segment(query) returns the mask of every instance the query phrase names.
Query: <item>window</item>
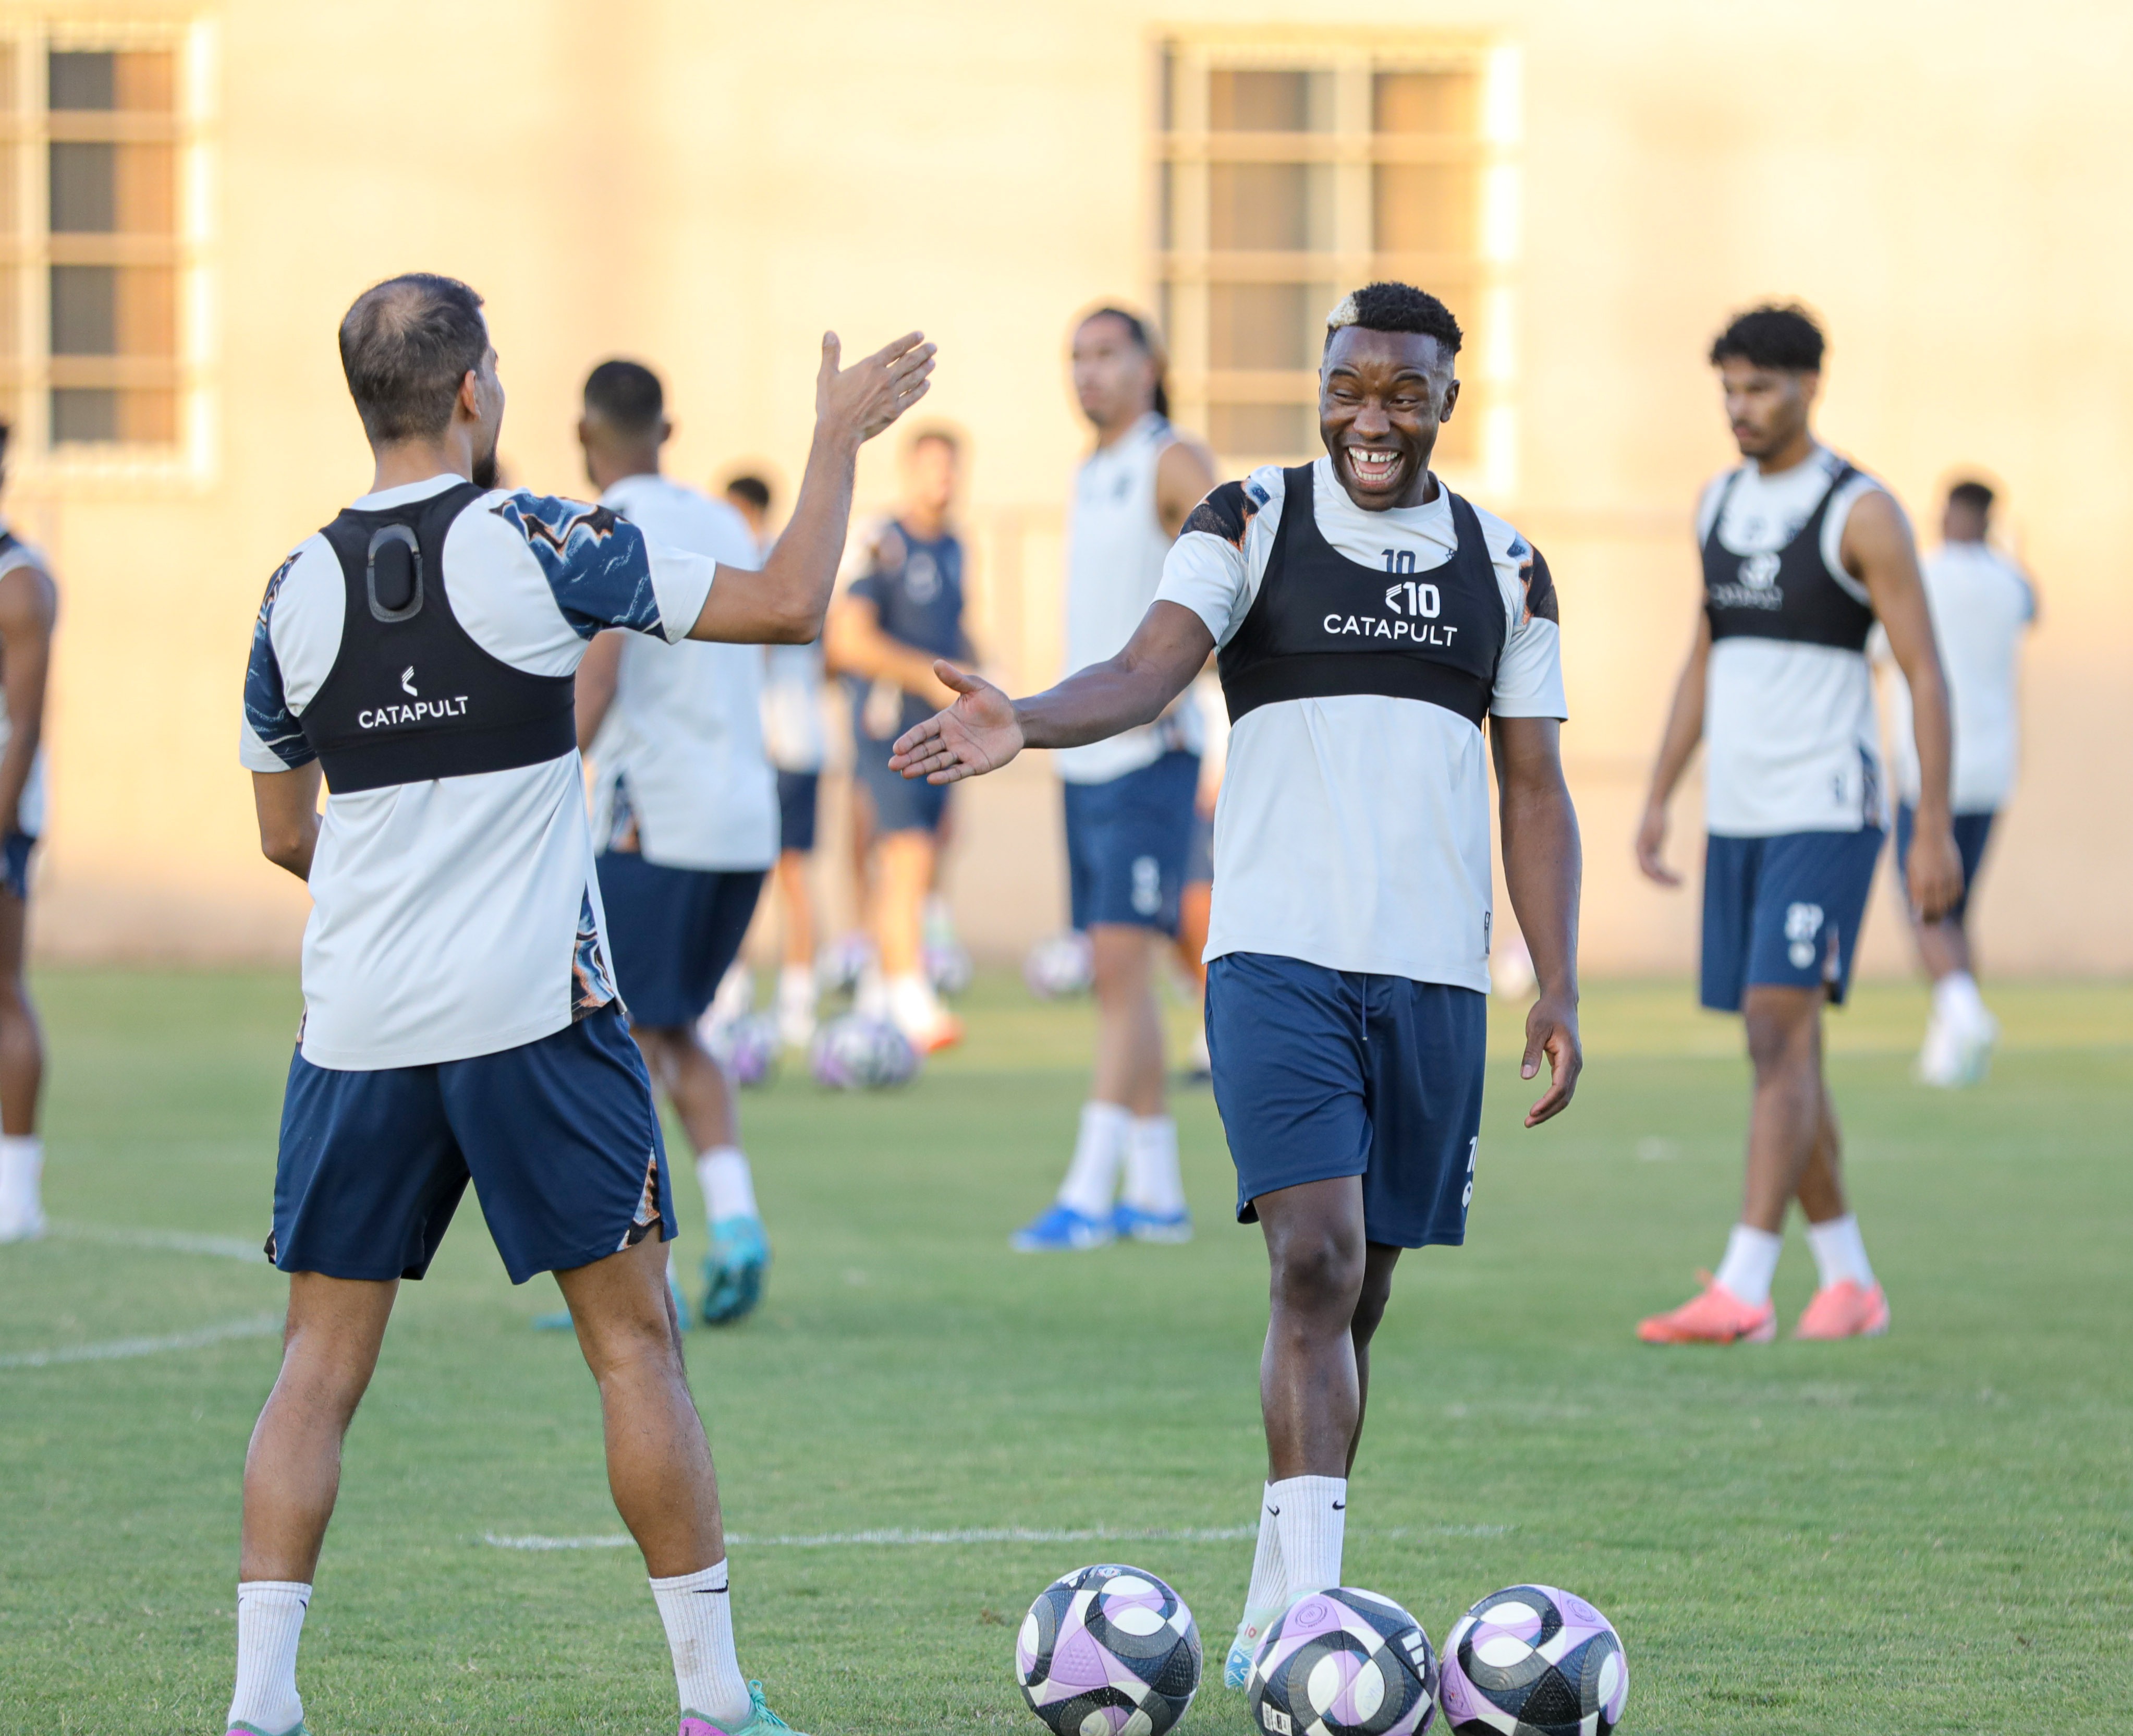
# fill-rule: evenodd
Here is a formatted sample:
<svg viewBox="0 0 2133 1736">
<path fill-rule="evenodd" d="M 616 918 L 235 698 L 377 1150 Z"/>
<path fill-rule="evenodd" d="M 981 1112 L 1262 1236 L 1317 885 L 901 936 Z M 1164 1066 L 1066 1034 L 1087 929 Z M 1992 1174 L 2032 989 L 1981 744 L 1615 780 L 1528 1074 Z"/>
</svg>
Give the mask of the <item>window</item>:
<svg viewBox="0 0 2133 1736">
<path fill-rule="evenodd" d="M 1164 42 L 1157 65 L 1154 272 L 1158 314 L 1171 338 L 1178 412 L 1232 463 L 1300 459 L 1317 453 L 1317 374 L 1326 314 L 1346 291 L 1376 277 L 1413 281 L 1447 301 L 1466 330 L 1461 408 L 1439 439 L 1439 465 L 1456 470 L 1509 469 L 1508 267 L 1515 243 L 1515 171 L 1508 162 L 1516 128 L 1515 51 L 1332 42 L 1257 46 L 1213 37 Z"/>
<path fill-rule="evenodd" d="M 0 286 L 0 412 L 24 432 L 29 449 L 93 457 L 99 450 L 175 457 L 183 436 L 185 367 L 180 306 L 185 282 L 180 44 L 168 38 L 48 39 L 26 33 L 0 48 L 0 231 L 12 265 Z"/>
</svg>

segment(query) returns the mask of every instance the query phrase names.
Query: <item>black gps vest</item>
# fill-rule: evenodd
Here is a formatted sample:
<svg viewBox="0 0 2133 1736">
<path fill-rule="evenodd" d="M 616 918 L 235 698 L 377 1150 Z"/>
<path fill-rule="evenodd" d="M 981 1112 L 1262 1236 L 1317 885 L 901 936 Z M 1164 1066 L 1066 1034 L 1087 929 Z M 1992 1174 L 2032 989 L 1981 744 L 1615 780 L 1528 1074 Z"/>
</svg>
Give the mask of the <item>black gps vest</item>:
<svg viewBox="0 0 2133 1736">
<path fill-rule="evenodd" d="M 1780 551 L 1741 556 L 1726 549 L 1719 542 L 1719 527 L 1741 471 L 1733 472 L 1725 485 L 1702 550 L 1707 609 L 1713 640 L 1733 637 L 1752 637 L 1818 644 L 1862 653 L 1875 620 L 1871 605 L 1835 580 L 1822 557 L 1821 543 L 1831 500 L 1838 489 L 1859 473 L 1850 463 L 1842 462 L 1808 519 Z"/>
<path fill-rule="evenodd" d="M 1477 515 L 1460 495 L 1447 494 L 1457 546 L 1449 560 L 1424 573 L 1375 568 L 1351 561 L 1327 543 L 1315 518 L 1313 465 L 1284 470 L 1284 509 L 1257 596 L 1244 621 L 1218 656 L 1217 665 L 1231 722 L 1259 706 L 1281 701 L 1367 694 L 1423 701 L 1454 711 L 1479 728 L 1487 711 L 1508 628 L 1503 597 Z"/>
<path fill-rule="evenodd" d="M 484 491 L 465 482 L 426 499 L 380 510 L 346 509 L 321 533 L 339 558 L 344 580 L 344 622 L 335 663 L 300 719 L 303 735 L 320 760 L 330 789 L 337 793 L 529 766 L 568 755 L 575 746 L 573 676 L 539 676 L 513 668 L 479 646 L 453 614 L 444 574 L 443 548 L 450 527 Z"/>
</svg>

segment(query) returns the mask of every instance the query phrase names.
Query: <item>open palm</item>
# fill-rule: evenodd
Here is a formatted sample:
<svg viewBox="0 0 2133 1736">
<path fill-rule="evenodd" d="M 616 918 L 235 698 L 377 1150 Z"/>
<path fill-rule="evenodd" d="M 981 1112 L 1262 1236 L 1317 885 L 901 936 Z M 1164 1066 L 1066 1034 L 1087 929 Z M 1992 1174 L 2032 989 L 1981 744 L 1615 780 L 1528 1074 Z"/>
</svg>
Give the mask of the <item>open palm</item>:
<svg viewBox="0 0 2133 1736">
<path fill-rule="evenodd" d="M 943 784 L 995 770 L 1009 763 L 1020 750 L 1025 740 L 1009 697 L 999 688 L 944 661 L 935 662 L 932 673 L 959 695 L 949 707 L 918 723 L 896 740 L 888 764 L 907 779 L 925 778 L 931 784 Z"/>
</svg>

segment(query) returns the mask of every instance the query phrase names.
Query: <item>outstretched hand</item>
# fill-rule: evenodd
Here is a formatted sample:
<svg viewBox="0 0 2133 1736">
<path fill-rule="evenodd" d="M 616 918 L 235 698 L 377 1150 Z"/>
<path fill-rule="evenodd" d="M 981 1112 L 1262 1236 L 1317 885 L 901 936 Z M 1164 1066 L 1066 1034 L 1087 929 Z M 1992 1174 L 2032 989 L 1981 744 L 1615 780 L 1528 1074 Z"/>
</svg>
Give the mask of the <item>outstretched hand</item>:
<svg viewBox="0 0 2133 1736">
<path fill-rule="evenodd" d="M 1025 744 L 1011 701 L 1002 690 L 942 659 L 932 663 L 933 674 L 958 696 L 948 707 L 913 726 L 896 740 L 888 765 L 908 780 L 923 776 L 930 784 L 945 784 L 997 769 L 1009 763 Z"/>
<path fill-rule="evenodd" d="M 835 332 L 825 332 L 816 393 L 817 420 L 864 441 L 885 430 L 928 391 L 937 346 L 924 340 L 921 332 L 912 330 L 847 368 L 840 368 L 840 342 Z"/>
<path fill-rule="evenodd" d="M 1531 1107 L 1524 1124 L 1531 1129 L 1559 1113 L 1572 1100 L 1583 1063 L 1575 1007 L 1544 992 L 1529 1011 L 1521 1078 L 1530 1080 L 1537 1076 L 1544 1056 L 1550 1069 L 1550 1083 L 1544 1094 Z"/>
</svg>

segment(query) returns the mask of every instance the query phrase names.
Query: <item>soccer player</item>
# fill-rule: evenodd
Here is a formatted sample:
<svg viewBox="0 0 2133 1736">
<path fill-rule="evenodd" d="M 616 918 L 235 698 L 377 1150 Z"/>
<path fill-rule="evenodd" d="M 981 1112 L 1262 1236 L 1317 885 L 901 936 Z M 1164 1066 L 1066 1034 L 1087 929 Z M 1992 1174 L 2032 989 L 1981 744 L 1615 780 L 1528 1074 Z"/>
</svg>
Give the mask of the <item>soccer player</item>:
<svg viewBox="0 0 2133 1736">
<path fill-rule="evenodd" d="M 1428 468 L 1439 426 L 1455 410 L 1460 327 L 1441 301 L 1405 284 L 1374 283 L 1345 298 L 1328 318 L 1318 406 L 1327 456 L 1221 485 L 1194 511 L 1166 562 L 1159 596 L 1123 650 L 1034 698 L 1018 700 L 943 662 L 936 669 L 960 697 L 901 738 L 893 763 L 908 776 L 949 782 L 1000 768 L 1024 747 L 1076 746 L 1155 721 L 1215 652 L 1233 727 L 1218 809 L 1206 1005 L 1215 1094 L 1238 1173 L 1237 1218 L 1260 1222 L 1269 1257 L 1271 1317 L 1259 1373 L 1269 1467 L 1251 1583 L 1225 1677 L 1240 1687 L 1264 1626 L 1297 1598 L 1340 1584 L 1347 1488 L 1368 1394 L 1369 1350 L 1403 1249 L 1461 1242 L 1475 1178 L 1483 1083 L 1491 894 L 1487 760 L 1495 764 L 1507 886 L 1540 970 L 1540 994 L 1528 1015 L 1522 1077 L 1553 1073 L 1526 1125 L 1548 1121 L 1569 1102 L 1581 1068 L 1575 955 L 1581 846 L 1558 754 L 1563 704 L 1555 595 L 1546 563 L 1512 527 L 1445 489 Z"/>
<path fill-rule="evenodd" d="M 606 508 L 484 488 L 505 403 L 478 295 L 454 279 L 416 273 L 378 284 L 356 300 L 340 325 L 342 363 L 377 464 L 373 488 L 274 572 L 258 617 L 246 678 L 240 755 L 253 777 L 262 851 L 311 887 L 303 972 L 306 1009 L 286 1092 L 268 1255 L 291 1279 L 282 1367 L 253 1432 L 245 1468 L 233 1734 L 278 1736 L 302 1729 L 294 1664 L 315 1568 L 337 1492 L 342 1439 L 373 1370 L 399 1280 L 423 1275 L 469 1178 L 511 1278 L 555 1271 L 601 1396 L 611 1492 L 644 1557 L 674 1658 L 685 1736 L 758 1736 L 785 1729 L 735 1662 L 720 1504 L 707 1439 L 687 1386 L 660 1244 L 676 1232 L 651 1082 L 616 996 L 574 728 L 572 678 L 589 642 L 608 626 L 675 639 L 802 642 L 818 633 L 845 533 L 857 448 L 924 393 L 932 352 L 914 334 L 840 371 L 835 336 L 825 335 L 808 469 L 791 527 L 759 572 L 658 545 Z"/>
<path fill-rule="evenodd" d="M 872 530 L 863 550 L 864 569 L 831 610 L 826 641 L 829 667 L 847 678 L 852 695 L 855 796 L 871 845 L 869 904 L 883 981 L 881 1011 L 922 1054 L 948 1046 L 961 1038 L 961 1024 L 941 1005 L 925 972 L 925 911 L 935 880 L 946 817 L 946 790 L 906 781 L 888 769 L 889 749 L 898 735 L 954 695 L 932 673 L 935 658 L 970 655 L 963 624 L 963 546 L 951 521 L 961 467 L 959 442 L 946 429 L 928 427 L 912 434 L 903 451 L 902 499 L 895 515 Z"/>
<path fill-rule="evenodd" d="M 1795 1336 L 1830 1339 L 1885 1332 L 1890 1315 L 1842 1185 L 1840 1126 L 1822 1073 L 1822 1007 L 1843 1001 L 1885 821 L 1867 639 L 1878 618 L 1916 699 L 1921 784 L 1908 891 L 1928 919 L 1938 919 L 1961 891 L 1961 870 L 1949 826 L 1948 704 L 1907 520 L 1883 485 L 1818 441 L 1811 426 L 1825 343 L 1818 326 L 1798 307 L 1765 306 L 1741 315 L 1717 338 L 1710 354 L 1742 464 L 1705 488 L 1697 520 L 1705 581 L 1693 644 L 1677 687 L 1635 845 L 1641 870 L 1662 885 L 1680 884 L 1664 859 L 1668 804 L 1700 740 L 1706 748 L 1707 842 L 1700 999 L 1707 1009 L 1743 1013 L 1754 1076 L 1744 1206 L 1717 1272 L 1688 1304 L 1642 1322 L 1639 1336 L 1650 1343 L 1769 1341 L 1776 1328 L 1769 1294 L 1789 1203 L 1800 1200 L 1820 1280 Z"/>
<path fill-rule="evenodd" d="M 56 619 L 58 591 L 42 555 L 0 519 L 0 688 L 4 688 L 4 711 L 0 711 L 0 1243 L 37 1238 L 46 1227 L 41 1198 L 42 1145 L 37 1129 L 44 1058 L 41 1030 L 24 977 L 30 860 L 45 827 L 46 769 L 42 731 L 51 638 Z M 9 427 L 0 422 L 0 485 L 3 485 Z"/>
<path fill-rule="evenodd" d="M 2017 667 L 2022 637 L 2035 619 L 2034 591 L 2023 570 L 1988 542 L 1995 492 L 1982 482 L 1965 480 L 1950 489 L 1943 514 L 1943 542 L 1924 564 L 1923 580 L 1950 697 L 1953 740 L 1951 798 L 1953 832 L 1963 871 L 1963 890 L 1938 922 L 1926 923 L 1911 910 L 1914 942 L 1933 985 L 1933 1005 L 1918 1067 L 1922 1082 L 1945 1088 L 1977 1082 L 1986 1073 L 1999 1028 L 1977 990 L 1966 916 L 1997 812 L 2010 794 L 2018 759 Z M 1920 762 L 1912 729 L 1909 689 L 1899 676 L 1892 684 L 1892 735 L 1899 797 L 1895 840 L 1899 874 L 1908 863 L 1921 794 Z"/>
<path fill-rule="evenodd" d="M 1098 1020 L 1095 1073 L 1070 1165 L 1052 1205 L 1010 1239 L 1023 1252 L 1091 1248 L 1123 1235 L 1158 1243 L 1188 1241 L 1192 1227 L 1179 1178 L 1176 1124 L 1167 1111 L 1163 1037 L 1154 974 L 1161 937 L 1177 934 L 1202 744 L 1197 711 L 1188 697 L 1150 724 L 1057 753 L 1053 764 L 1063 784 L 1071 927 L 1090 936 Z M 1131 638 L 1158 593 L 1166 556 L 1187 517 L 1215 483 L 1209 456 L 1168 423 L 1163 359 L 1157 338 L 1139 316 L 1109 305 L 1086 314 L 1072 331 L 1073 389 L 1096 440 L 1076 476 L 1068 523 L 1066 668 L 1081 669 L 1115 655 Z"/>
<path fill-rule="evenodd" d="M 775 778 L 765 755 L 760 712 L 763 651 L 750 644 L 662 642 L 638 633 L 607 632 L 588 646 L 576 676 L 576 740 L 595 764 L 593 820 L 607 933 L 619 987 L 652 1078 L 667 1091 L 692 1148 L 710 1225 L 701 1317 L 710 1325 L 744 1317 L 759 1301 L 771 1256 L 739 1133 L 734 1083 L 699 1038 L 696 1025 L 741 947 L 779 842 Z M 672 433 L 659 377 L 639 363 L 616 359 L 595 366 L 585 381 L 578 436 L 600 505 L 643 529 L 654 544 L 701 554 L 735 571 L 761 566 L 757 542 L 737 511 L 661 474 L 661 449 Z"/>
</svg>

